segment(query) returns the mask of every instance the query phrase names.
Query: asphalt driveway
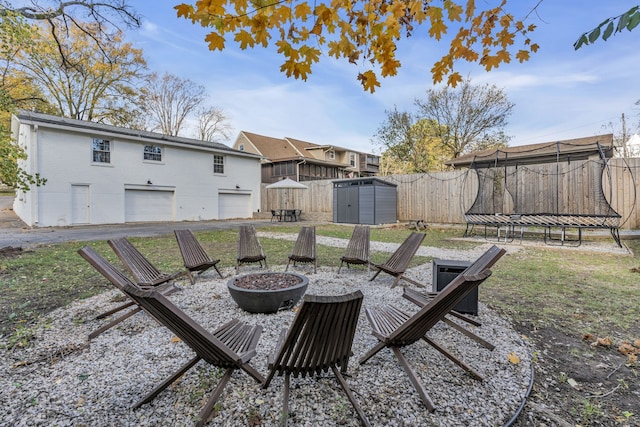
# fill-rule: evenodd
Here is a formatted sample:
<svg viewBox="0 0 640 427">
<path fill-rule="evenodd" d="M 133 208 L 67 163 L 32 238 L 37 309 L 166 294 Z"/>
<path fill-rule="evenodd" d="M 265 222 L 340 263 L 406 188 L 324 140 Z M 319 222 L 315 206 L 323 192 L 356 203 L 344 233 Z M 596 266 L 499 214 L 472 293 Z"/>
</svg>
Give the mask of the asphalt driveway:
<svg viewBox="0 0 640 427">
<path fill-rule="evenodd" d="M 23 223 L 12 210 L 13 197 L 0 196 L 0 249 L 8 246 L 19 247 L 25 249 L 42 244 L 51 244 L 72 241 L 85 241 L 106 240 L 119 237 L 147 237 L 171 233 L 176 229 L 184 229 L 188 228 L 194 231 L 238 228 L 241 225 L 269 226 L 278 225 L 267 220 L 222 220 L 162 223 L 145 223 L 75 226 L 59 227 L 30 228 Z"/>
</svg>

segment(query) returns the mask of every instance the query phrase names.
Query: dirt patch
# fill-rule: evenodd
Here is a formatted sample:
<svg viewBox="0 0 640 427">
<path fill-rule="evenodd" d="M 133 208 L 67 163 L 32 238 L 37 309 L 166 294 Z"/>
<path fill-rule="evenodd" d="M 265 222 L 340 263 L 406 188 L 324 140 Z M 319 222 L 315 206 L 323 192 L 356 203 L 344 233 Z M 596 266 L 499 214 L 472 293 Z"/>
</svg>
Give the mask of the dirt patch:
<svg viewBox="0 0 640 427">
<path fill-rule="evenodd" d="M 24 253 L 28 252 L 29 251 L 25 251 L 20 247 L 16 247 L 8 246 L 6 247 L 0 248 L 0 258 L 14 258 L 23 254 Z"/>
<path fill-rule="evenodd" d="M 618 352 L 618 342 L 611 346 L 593 345 L 591 341 L 568 335 L 562 331 L 551 327 L 532 329 L 531 325 L 520 325 L 517 329 L 523 334 L 534 340 L 536 349 L 535 380 L 532 392 L 524 409 L 514 426 L 573 426 L 577 425 L 610 426 L 640 426 L 640 381 L 638 381 L 638 364 L 629 364 L 629 357 Z"/>
</svg>

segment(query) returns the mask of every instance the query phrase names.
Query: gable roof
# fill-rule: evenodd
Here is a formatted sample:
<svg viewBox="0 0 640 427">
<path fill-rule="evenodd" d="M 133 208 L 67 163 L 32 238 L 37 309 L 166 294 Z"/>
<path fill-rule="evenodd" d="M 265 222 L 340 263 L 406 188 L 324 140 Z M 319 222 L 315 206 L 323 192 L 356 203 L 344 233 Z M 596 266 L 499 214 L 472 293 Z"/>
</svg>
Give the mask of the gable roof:
<svg viewBox="0 0 640 427">
<path fill-rule="evenodd" d="M 591 155 L 602 153 L 605 157 L 611 157 L 613 145 L 613 134 L 594 136 L 551 142 L 477 151 L 450 160 L 444 163 L 456 167 L 465 167 L 475 163 L 488 163 L 498 161 L 502 164 L 507 161 L 534 163 L 540 162 L 555 161 L 558 157 L 567 158 L 587 157 Z"/>
<path fill-rule="evenodd" d="M 292 160 L 303 160 L 310 163 L 337 166 L 348 166 L 347 164 L 339 162 L 319 159 L 315 157 L 309 152 L 308 148 L 314 149 L 320 147 L 319 145 L 304 141 L 286 137 L 282 139 L 265 136 L 244 131 L 240 132 L 258 151 L 263 156 L 271 162 L 276 162 Z"/>
<path fill-rule="evenodd" d="M 157 143 L 179 146 L 186 146 L 197 149 L 205 149 L 208 151 L 221 151 L 236 155 L 250 157 L 260 157 L 250 153 L 246 153 L 232 148 L 224 144 L 220 143 L 176 136 L 170 136 L 159 133 L 142 130 L 130 129 L 106 124 L 80 120 L 24 110 L 19 110 L 16 116 L 21 123 L 44 126 L 54 128 L 69 129 L 73 129 L 81 131 L 90 131 L 97 134 L 116 135 L 120 135 L 127 138 L 144 142 Z"/>
</svg>

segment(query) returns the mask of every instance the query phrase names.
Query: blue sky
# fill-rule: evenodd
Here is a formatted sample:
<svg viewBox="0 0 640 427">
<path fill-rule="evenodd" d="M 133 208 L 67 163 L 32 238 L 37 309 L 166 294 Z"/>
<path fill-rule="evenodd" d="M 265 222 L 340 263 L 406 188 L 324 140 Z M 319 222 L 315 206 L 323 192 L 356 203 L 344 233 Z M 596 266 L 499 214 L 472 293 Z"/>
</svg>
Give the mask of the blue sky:
<svg viewBox="0 0 640 427">
<path fill-rule="evenodd" d="M 415 98 L 426 99 L 426 91 L 433 86 L 430 69 L 446 46 L 418 34 L 400 43 L 396 54 L 403 65 L 397 76 L 382 80 L 382 86 L 372 95 L 362 89 L 356 77 L 361 68 L 325 57 L 317 64 L 306 82 L 288 78 L 279 71 L 282 59 L 273 48 L 241 50 L 229 41 L 225 51 L 209 52 L 203 38 L 208 31 L 184 19 L 178 19 L 173 8 L 179 1 L 131 1 L 144 20 L 141 30 L 129 31 L 129 39 L 144 51 L 150 70 L 160 73 L 168 72 L 204 85 L 210 98 L 208 103 L 224 110 L 233 128 L 232 143 L 240 130 L 276 137 L 290 137 L 320 144 L 333 144 L 361 151 L 379 153 L 381 148 L 372 142 L 374 134 L 386 116 L 384 111 L 394 109 L 413 111 Z M 565 0 L 543 0 L 529 20 L 538 26 L 531 39 L 542 47 L 528 62 L 521 64 L 516 61 L 488 72 L 477 66 L 460 63 L 459 71 L 477 84 L 490 83 L 504 89 L 508 97 L 516 105 L 505 132 L 512 137 L 511 146 L 610 133 L 604 126 L 611 121 L 618 127 L 623 112 L 629 123 L 638 123 L 640 110 L 634 103 L 640 99 L 640 26 L 631 32 L 618 33 L 606 42 L 600 41 L 574 52 L 573 44 L 582 32 L 589 30 L 608 17 L 616 16 L 634 6 L 639 1 Z M 510 0 L 511 8 L 517 18 L 523 18 L 539 0 Z"/>
</svg>

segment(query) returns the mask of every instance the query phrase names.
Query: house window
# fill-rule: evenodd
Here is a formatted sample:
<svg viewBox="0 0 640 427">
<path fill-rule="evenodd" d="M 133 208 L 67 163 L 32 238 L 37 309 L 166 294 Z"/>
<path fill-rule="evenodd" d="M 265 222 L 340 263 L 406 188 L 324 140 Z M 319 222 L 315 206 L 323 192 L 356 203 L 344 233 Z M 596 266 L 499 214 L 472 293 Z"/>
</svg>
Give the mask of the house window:
<svg viewBox="0 0 640 427">
<path fill-rule="evenodd" d="M 94 138 L 92 146 L 92 161 L 96 163 L 110 163 L 111 144 L 109 140 Z"/>
<path fill-rule="evenodd" d="M 331 150 L 329 151 L 328 152 L 328 157 L 330 160 L 334 160 L 335 158 L 335 151 Z"/>
<path fill-rule="evenodd" d="M 239 150 L 242 151 L 244 151 L 244 144 L 240 144 L 239 146 Z"/>
<path fill-rule="evenodd" d="M 144 160 L 157 161 L 162 161 L 162 147 L 154 145 L 145 145 L 144 148 Z"/>
<path fill-rule="evenodd" d="M 356 157 L 355 153 L 349 153 L 349 163 L 351 167 L 355 167 L 356 165 Z"/>
<path fill-rule="evenodd" d="M 213 170 L 214 174 L 224 174 L 225 158 L 224 156 L 220 155 L 214 155 L 213 158 Z"/>
</svg>

